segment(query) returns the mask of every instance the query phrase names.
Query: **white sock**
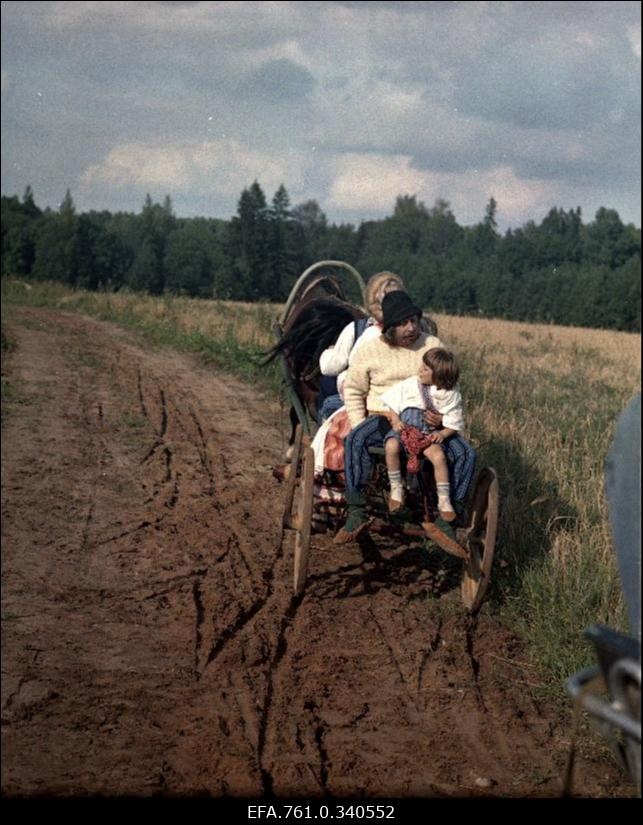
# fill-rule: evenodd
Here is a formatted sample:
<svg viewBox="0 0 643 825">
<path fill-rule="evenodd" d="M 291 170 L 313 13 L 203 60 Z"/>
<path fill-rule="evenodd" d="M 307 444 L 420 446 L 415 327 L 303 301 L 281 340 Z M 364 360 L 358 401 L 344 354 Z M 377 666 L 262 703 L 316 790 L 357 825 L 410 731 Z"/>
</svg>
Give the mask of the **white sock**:
<svg viewBox="0 0 643 825">
<path fill-rule="evenodd" d="M 438 503 L 438 509 L 455 512 L 450 499 L 450 487 L 449 483 L 437 483 Z"/>
<path fill-rule="evenodd" d="M 390 487 L 390 494 L 392 499 L 398 501 L 402 501 L 404 489 L 401 477 L 401 471 L 394 471 L 388 470 L 388 474 Z"/>
</svg>

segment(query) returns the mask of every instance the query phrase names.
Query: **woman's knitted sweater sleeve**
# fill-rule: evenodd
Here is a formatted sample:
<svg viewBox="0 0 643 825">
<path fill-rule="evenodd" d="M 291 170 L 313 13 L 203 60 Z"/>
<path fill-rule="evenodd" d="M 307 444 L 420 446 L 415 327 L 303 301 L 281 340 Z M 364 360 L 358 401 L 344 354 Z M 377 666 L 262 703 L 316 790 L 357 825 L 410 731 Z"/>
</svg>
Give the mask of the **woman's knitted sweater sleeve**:
<svg viewBox="0 0 643 825">
<path fill-rule="evenodd" d="M 371 342 L 362 347 L 356 352 L 347 372 L 344 387 L 344 400 L 351 428 L 355 427 L 367 417 L 367 411 L 366 400 L 369 392 L 370 382 L 369 353 Z"/>
</svg>

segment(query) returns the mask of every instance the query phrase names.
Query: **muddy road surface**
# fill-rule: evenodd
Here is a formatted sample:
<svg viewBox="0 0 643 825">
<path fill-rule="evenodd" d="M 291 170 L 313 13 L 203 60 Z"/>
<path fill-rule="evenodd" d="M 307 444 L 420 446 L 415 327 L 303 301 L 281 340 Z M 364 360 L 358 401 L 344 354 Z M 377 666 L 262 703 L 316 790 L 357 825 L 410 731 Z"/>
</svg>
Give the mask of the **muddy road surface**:
<svg viewBox="0 0 643 825">
<path fill-rule="evenodd" d="M 328 536 L 314 536 L 309 583 L 302 599 L 292 598 L 292 537 L 281 538 L 282 487 L 270 474 L 284 446 L 279 407 L 248 386 L 171 351 L 146 351 L 118 328 L 73 314 L 32 309 L 15 311 L 5 327 L 11 346 L 3 367 L 9 390 L 3 408 L 2 491 L 2 788 L 4 795 L 170 795 L 338 797 L 557 796 L 570 737 L 570 724 L 532 698 L 535 675 L 515 639 L 483 611 L 475 623 L 463 617 L 457 591 L 442 569 L 442 553 L 434 557 L 417 545 L 399 546 L 379 539 L 361 546 L 335 547 Z M 587 746 L 577 766 L 576 794 L 595 797 L 629 795 L 621 773 L 605 754 Z"/>
</svg>

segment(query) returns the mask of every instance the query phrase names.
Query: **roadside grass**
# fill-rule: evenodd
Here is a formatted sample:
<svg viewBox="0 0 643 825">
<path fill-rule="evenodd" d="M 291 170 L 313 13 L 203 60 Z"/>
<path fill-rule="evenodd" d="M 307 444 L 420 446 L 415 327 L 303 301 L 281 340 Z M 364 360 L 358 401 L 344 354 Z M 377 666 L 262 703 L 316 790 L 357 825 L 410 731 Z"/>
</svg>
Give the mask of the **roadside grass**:
<svg viewBox="0 0 643 825">
<path fill-rule="evenodd" d="M 492 609 L 525 640 L 527 651 L 543 675 L 541 695 L 563 698 L 565 678 L 593 661 L 593 652 L 581 634 L 587 626 L 598 622 L 624 631 L 628 630 L 604 497 L 603 467 L 617 417 L 640 386 L 640 337 L 595 330 L 548 328 L 544 342 L 540 331 L 502 329 L 506 322 L 487 322 L 495 344 L 472 347 L 459 330 L 458 349 L 464 368 L 461 381 L 472 442 L 478 447 L 480 465 L 494 465 L 499 475 L 501 508 L 497 552 L 490 600 Z M 516 355 L 518 339 L 524 343 Z"/>
<path fill-rule="evenodd" d="M 74 291 L 59 284 L 46 282 L 29 284 L 3 278 L 2 287 L 3 304 L 46 308 L 81 313 L 122 326 L 132 332 L 142 341 L 156 348 L 166 347 L 196 354 L 204 364 L 234 375 L 274 395 L 278 394 L 282 379 L 275 365 L 260 366 L 261 359 L 274 341 L 270 330 L 276 308 L 267 304 L 238 304 L 220 301 L 200 301 L 188 298 L 165 296 L 159 298 L 130 292 L 108 293 L 92 293 L 79 290 Z"/>
<path fill-rule="evenodd" d="M 461 381 L 470 438 L 478 450 L 479 466 L 492 465 L 499 474 L 501 504 L 500 525 L 490 597 L 485 610 L 491 611 L 522 638 L 528 656 L 541 673 L 536 685 L 545 698 L 565 699 L 564 679 L 593 661 L 592 651 L 583 639 L 583 629 L 596 622 L 626 631 L 626 622 L 604 496 L 603 467 L 617 417 L 633 395 L 640 390 L 640 334 L 436 315 L 440 338 L 457 352 L 463 367 Z M 274 365 L 266 369 L 258 364 L 272 342 L 271 325 L 280 307 L 178 298 L 77 292 L 56 284 L 29 284 L 3 280 L 3 306 L 35 306 L 82 313 L 123 326 L 151 345 L 196 353 L 206 365 L 236 375 L 274 397 L 281 393 L 280 374 Z M 430 609 L 452 610 L 449 599 L 431 598 Z"/>
</svg>

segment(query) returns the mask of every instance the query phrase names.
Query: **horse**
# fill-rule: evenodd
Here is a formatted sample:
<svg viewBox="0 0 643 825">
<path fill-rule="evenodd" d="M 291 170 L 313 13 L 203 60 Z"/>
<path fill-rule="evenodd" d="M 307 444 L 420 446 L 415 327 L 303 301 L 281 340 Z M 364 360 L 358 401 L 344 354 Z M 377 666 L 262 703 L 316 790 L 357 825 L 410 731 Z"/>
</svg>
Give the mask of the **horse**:
<svg viewBox="0 0 643 825">
<path fill-rule="evenodd" d="M 319 394 L 321 374 L 319 368 L 319 360 L 323 351 L 334 344 L 345 325 L 367 316 L 362 309 L 348 302 L 339 281 L 333 276 L 319 275 L 292 293 L 281 321 L 276 323 L 274 328 L 278 339 L 275 345 L 267 352 L 263 362 L 265 366 L 280 356 L 284 367 L 284 375 L 292 403 L 290 410 L 291 432 L 288 445 L 293 445 L 297 424 L 301 424 L 305 432 L 309 432 L 306 414 L 313 422 L 318 423 L 317 399 Z"/>
</svg>

